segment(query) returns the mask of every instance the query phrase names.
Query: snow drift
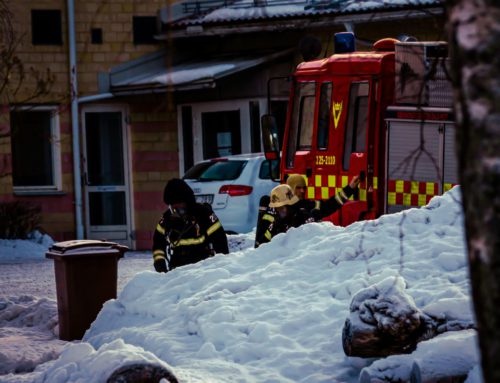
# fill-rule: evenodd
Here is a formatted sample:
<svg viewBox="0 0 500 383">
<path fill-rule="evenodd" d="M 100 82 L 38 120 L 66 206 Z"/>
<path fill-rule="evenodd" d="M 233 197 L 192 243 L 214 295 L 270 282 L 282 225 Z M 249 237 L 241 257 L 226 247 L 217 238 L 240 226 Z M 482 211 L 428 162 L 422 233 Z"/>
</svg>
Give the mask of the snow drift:
<svg viewBox="0 0 500 383">
<path fill-rule="evenodd" d="M 472 321 L 464 244 L 463 222 L 458 186 L 443 196 L 434 198 L 426 207 L 384 216 L 377 220 L 356 223 L 346 228 L 336 227 L 328 223 L 309 224 L 277 236 L 272 242 L 256 249 L 250 248 L 225 255 L 218 255 L 200 263 L 176 269 L 166 274 L 140 272 L 129 282 L 116 300 L 108 301 L 84 337 L 85 344 L 69 344 L 59 359 L 38 367 L 33 375 L 36 382 L 105 381 L 111 369 L 102 367 L 124 365 L 130 357 L 166 364 L 182 382 L 357 382 L 363 367 L 379 369 L 381 363 L 395 364 L 388 358 L 377 361 L 346 357 L 342 350 L 342 326 L 348 315 L 352 297 L 359 291 L 389 277 L 401 277 L 415 305 L 440 315 Z M 473 362 L 461 368 L 470 371 L 477 360 L 474 329 L 463 332 L 447 333 L 422 344 L 415 350 L 429 356 L 429 349 L 439 350 L 440 355 L 452 354 L 457 341 Z M 451 370 L 457 361 L 451 357 L 442 359 Z"/>
</svg>

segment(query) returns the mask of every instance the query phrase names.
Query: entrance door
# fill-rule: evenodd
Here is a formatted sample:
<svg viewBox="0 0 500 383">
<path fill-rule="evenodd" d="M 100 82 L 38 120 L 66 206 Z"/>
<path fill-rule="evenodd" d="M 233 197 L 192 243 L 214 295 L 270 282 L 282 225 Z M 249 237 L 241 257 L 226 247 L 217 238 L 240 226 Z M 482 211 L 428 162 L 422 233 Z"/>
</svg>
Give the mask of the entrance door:
<svg viewBox="0 0 500 383">
<path fill-rule="evenodd" d="M 265 111 L 266 99 L 243 99 L 241 100 L 228 100 L 189 104 L 179 107 L 179 145 L 181 149 L 180 158 L 180 175 L 186 171 L 185 165 L 189 163 L 196 163 L 205 159 L 241 153 L 250 153 L 252 149 L 252 122 L 259 123 L 261 111 Z M 254 128 L 260 135 L 260 129 L 257 124 Z M 185 156 L 191 157 L 187 162 Z M 258 142 L 260 150 L 260 136 Z"/>
<path fill-rule="evenodd" d="M 203 155 L 204 159 L 227 156 L 241 153 L 240 113 L 238 109 L 233 111 L 205 112 L 201 114 L 202 119 L 203 143 Z"/>
<path fill-rule="evenodd" d="M 127 138 L 123 111 L 119 109 L 84 110 L 83 140 L 84 144 L 84 172 L 86 215 L 86 223 L 87 239 L 104 239 L 131 246 L 131 219 Z"/>
</svg>

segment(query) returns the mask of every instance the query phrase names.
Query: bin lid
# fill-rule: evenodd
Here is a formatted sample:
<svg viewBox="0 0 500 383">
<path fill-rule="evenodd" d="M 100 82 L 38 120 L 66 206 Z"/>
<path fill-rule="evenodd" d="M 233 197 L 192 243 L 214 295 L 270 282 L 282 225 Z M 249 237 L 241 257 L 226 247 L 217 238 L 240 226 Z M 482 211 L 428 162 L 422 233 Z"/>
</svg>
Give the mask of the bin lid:
<svg viewBox="0 0 500 383">
<path fill-rule="evenodd" d="M 71 240 L 69 241 L 59 242 L 52 245 L 49 249 L 49 252 L 46 254 L 50 259 L 49 254 L 56 255 L 85 254 L 87 255 L 109 253 L 114 253 L 119 252 L 121 255 L 130 249 L 126 246 L 116 243 L 103 240 Z"/>
</svg>

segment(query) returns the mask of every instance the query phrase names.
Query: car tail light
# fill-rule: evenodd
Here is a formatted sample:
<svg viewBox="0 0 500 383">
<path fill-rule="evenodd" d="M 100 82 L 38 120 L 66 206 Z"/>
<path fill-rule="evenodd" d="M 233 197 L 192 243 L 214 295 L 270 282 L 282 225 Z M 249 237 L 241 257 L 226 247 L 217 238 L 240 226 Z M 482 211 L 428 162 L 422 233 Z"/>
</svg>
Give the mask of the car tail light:
<svg viewBox="0 0 500 383">
<path fill-rule="evenodd" d="M 248 195 L 252 192 L 253 188 L 253 187 L 245 185 L 223 185 L 219 190 L 219 194 L 229 194 L 231 197 Z"/>
</svg>

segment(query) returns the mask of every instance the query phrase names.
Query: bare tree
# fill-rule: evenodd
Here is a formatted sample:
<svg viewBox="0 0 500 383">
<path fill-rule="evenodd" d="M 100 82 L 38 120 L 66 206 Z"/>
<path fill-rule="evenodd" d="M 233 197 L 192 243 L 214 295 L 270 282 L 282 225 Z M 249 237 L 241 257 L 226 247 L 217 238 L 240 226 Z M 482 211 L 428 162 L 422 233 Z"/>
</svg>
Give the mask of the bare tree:
<svg viewBox="0 0 500 383">
<path fill-rule="evenodd" d="M 0 103 L 10 104 L 11 103 L 27 103 L 33 101 L 42 96 L 49 94 L 55 78 L 48 67 L 45 71 L 39 71 L 32 67 L 26 68 L 22 61 L 17 54 L 17 50 L 22 41 L 23 37 L 18 35 L 13 27 L 13 15 L 10 9 L 8 0 L 0 0 Z M 26 85 L 23 90 L 22 85 Z"/>
<path fill-rule="evenodd" d="M 483 375 L 486 382 L 500 382 L 500 365 L 498 361 L 500 349 L 500 91 L 500 2 L 491 0 L 448 0 L 450 45 L 452 57 L 455 94 L 455 109 L 457 128 L 457 146 L 459 162 L 460 183 L 462 188 L 467 242 L 473 298 L 477 322 L 482 360 Z"/>
</svg>

